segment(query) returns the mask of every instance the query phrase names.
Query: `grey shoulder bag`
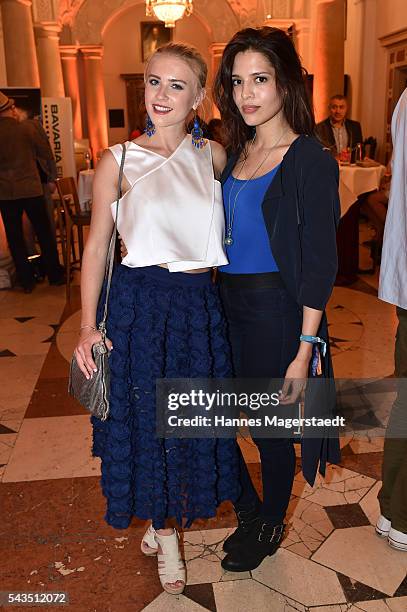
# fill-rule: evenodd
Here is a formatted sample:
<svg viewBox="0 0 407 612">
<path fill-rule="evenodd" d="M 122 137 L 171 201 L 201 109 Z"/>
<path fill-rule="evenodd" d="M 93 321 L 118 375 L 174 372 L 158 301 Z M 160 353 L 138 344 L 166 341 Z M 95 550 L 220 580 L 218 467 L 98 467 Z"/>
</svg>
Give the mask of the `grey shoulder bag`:
<svg viewBox="0 0 407 612">
<path fill-rule="evenodd" d="M 110 241 L 106 262 L 105 277 L 107 279 L 102 321 L 97 325 L 102 337 L 100 342 L 93 344 L 92 351 L 97 370 L 90 379 L 86 379 L 79 367 L 74 353 L 71 361 L 68 388 L 68 393 L 77 399 L 79 403 L 93 415 L 103 421 L 107 419 L 109 412 L 110 380 L 110 373 L 108 360 L 110 352 L 106 345 L 106 324 L 108 309 L 108 304 L 115 253 L 119 201 L 121 196 L 121 186 L 126 150 L 123 143 L 121 161 L 118 180 L 118 186 L 114 227 Z"/>
</svg>

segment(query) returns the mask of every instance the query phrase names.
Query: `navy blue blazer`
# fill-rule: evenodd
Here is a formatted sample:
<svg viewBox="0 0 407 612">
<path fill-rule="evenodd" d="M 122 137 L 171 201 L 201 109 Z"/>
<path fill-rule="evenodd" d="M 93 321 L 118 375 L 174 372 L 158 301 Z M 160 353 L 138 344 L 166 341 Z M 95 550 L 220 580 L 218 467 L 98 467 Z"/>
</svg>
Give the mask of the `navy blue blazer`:
<svg viewBox="0 0 407 612">
<path fill-rule="evenodd" d="M 328 151 L 313 137 L 300 135 L 289 148 L 263 199 L 262 210 L 272 252 L 287 290 L 297 302 L 300 309 L 305 306 L 324 311 L 331 294 L 337 273 L 336 229 L 340 218 L 340 204 L 338 191 L 339 175 L 338 164 Z M 319 471 L 324 475 L 326 462 L 336 463 L 340 461 L 339 443 L 337 438 L 304 438 L 302 442 L 302 470 L 307 481 L 313 484 L 319 463 Z M 323 362 L 323 375 L 328 378 L 334 376 L 328 343 L 327 354 Z M 230 157 L 221 177 L 222 184 L 226 181 L 235 166 L 238 154 Z M 328 340 L 327 320 L 324 312 L 318 332 L 319 336 Z M 335 400 L 332 396 L 332 405 L 326 409 L 331 415 L 335 410 Z"/>
</svg>

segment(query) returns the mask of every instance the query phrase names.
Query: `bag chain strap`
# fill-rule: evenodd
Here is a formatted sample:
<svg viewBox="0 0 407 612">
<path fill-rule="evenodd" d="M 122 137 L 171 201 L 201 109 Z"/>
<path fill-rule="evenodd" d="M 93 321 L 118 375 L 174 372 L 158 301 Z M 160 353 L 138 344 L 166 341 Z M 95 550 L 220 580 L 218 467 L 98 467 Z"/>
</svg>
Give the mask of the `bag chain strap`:
<svg viewBox="0 0 407 612">
<path fill-rule="evenodd" d="M 98 326 L 98 329 L 101 333 L 103 341 L 105 341 L 106 335 L 106 324 L 108 309 L 108 304 L 111 282 L 114 260 L 116 240 L 119 203 L 122 194 L 121 185 L 123 174 L 124 164 L 126 151 L 126 147 L 122 143 L 122 154 L 118 180 L 118 185 L 116 205 L 116 210 L 114 226 L 109 245 L 108 253 L 106 261 L 105 276 L 107 279 L 106 292 L 102 319 Z"/>
</svg>

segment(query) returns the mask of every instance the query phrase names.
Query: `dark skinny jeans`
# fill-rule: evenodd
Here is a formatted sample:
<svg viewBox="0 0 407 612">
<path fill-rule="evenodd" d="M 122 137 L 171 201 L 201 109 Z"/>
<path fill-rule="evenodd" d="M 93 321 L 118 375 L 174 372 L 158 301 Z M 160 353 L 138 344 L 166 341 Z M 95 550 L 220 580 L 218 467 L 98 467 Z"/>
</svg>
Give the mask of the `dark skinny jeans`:
<svg viewBox="0 0 407 612">
<path fill-rule="evenodd" d="M 297 354 L 302 322 L 301 309 L 282 286 L 263 286 L 260 280 L 253 286 L 250 277 L 246 286 L 245 278 L 254 275 L 237 275 L 243 280 L 240 287 L 230 286 L 226 277 L 233 275 L 220 274 L 220 288 L 229 331 L 235 376 L 239 378 L 284 378 L 287 367 Z M 290 499 L 295 472 L 295 453 L 292 438 L 252 438 L 260 453 L 263 491 L 263 499 L 261 503 L 252 481 L 242 454 L 240 451 L 240 476 L 242 492 L 235 505 L 236 509 L 248 509 L 258 504 L 262 518 L 273 525 L 282 524 Z M 262 275 L 265 280 L 265 285 L 269 284 L 268 278 L 272 279 L 272 284 L 282 284 L 278 274 L 271 272 L 272 276 Z"/>
</svg>

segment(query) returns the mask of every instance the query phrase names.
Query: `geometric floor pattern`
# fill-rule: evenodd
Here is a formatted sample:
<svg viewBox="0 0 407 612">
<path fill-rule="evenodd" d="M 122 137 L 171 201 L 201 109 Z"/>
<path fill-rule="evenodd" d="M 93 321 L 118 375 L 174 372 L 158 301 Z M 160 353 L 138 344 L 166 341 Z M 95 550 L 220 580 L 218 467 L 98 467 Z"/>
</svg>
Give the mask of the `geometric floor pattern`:
<svg viewBox="0 0 407 612">
<path fill-rule="evenodd" d="M 187 587 L 182 595 L 175 597 L 162 592 L 157 576 L 156 559 L 143 557 L 138 545 L 147 524 L 135 519 L 129 529 L 115 530 L 103 522 L 104 500 L 99 487 L 100 463 L 90 455 L 91 438 L 88 415 L 66 394 L 68 359 L 74 345 L 79 315 L 78 287 L 73 287 L 71 306 L 65 306 L 64 288 L 40 286 L 28 297 L 17 290 L 0 292 L 0 463 L 2 591 L 66 591 L 73 611 L 139 611 L 229 611 L 402 612 L 407 612 L 407 554 L 394 550 L 375 534 L 373 526 L 379 513 L 377 494 L 379 490 L 383 436 L 350 437 L 342 439 L 342 465 L 328 467 L 325 478 L 318 477 L 313 489 L 304 481 L 300 469 L 300 456 L 288 516 L 287 535 L 280 550 L 254 571 L 238 574 L 223 572 L 219 562 L 223 555 L 222 542 L 236 525 L 231 506 L 224 502 L 213 520 L 199 521 L 183 533 L 183 548 L 187 566 Z M 385 378 L 393 373 L 394 309 L 376 298 L 377 277 L 361 277 L 351 288 L 335 288 L 328 310 L 336 377 Z M 242 437 L 241 444 L 254 484 L 261 490 L 257 450 L 249 437 Z"/>
</svg>

